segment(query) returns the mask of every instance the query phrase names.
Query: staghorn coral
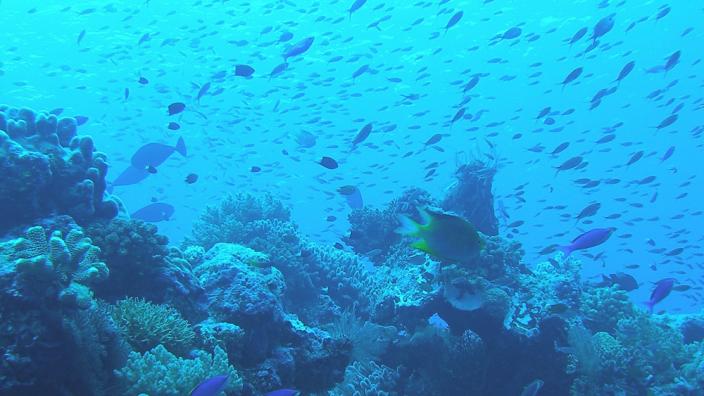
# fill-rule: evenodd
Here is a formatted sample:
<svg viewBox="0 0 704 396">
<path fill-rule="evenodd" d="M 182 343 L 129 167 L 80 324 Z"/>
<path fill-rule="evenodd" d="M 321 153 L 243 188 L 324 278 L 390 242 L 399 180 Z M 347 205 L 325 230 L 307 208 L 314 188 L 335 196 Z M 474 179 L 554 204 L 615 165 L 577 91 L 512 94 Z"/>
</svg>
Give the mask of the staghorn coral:
<svg viewBox="0 0 704 396">
<path fill-rule="evenodd" d="M 212 355 L 204 351 L 196 351 L 193 359 L 183 359 L 172 354 L 162 345 L 158 345 L 151 350 L 142 354 L 135 352 L 130 353 L 126 366 L 114 372 L 122 382 L 128 394 L 136 395 L 141 394 L 148 394 L 152 396 L 179 396 L 188 394 L 197 385 L 203 380 L 218 375 L 229 375 L 228 384 L 225 391 L 229 392 L 238 391 L 242 386 L 242 380 L 239 374 L 228 361 L 227 354 L 222 348 L 216 346 Z"/>
<path fill-rule="evenodd" d="M 157 345 L 162 345 L 171 352 L 182 356 L 187 353 L 194 342 L 195 334 L 189 323 L 181 317 L 180 313 L 171 307 L 153 304 L 138 298 L 129 298 L 118 301 L 110 310 L 111 316 L 129 344 L 138 352 L 145 352 L 153 348 Z"/>
<path fill-rule="evenodd" d="M 0 185 L 0 233 L 22 224 L 53 214 L 69 214 L 80 224 L 84 225 L 101 218 L 112 218 L 117 215 L 120 207 L 119 201 L 105 193 L 106 187 L 105 177 L 108 169 L 107 159 L 104 154 L 96 152 L 91 138 L 78 136 L 76 121 L 72 118 L 59 119 L 52 114 L 37 113 L 29 109 L 17 109 L 0 104 L 0 173 L 7 176 L 7 182 Z"/>
<path fill-rule="evenodd" d="M 91 288 L 105 280 L 109 273 L 107 266 L 100 259 L 101 250 L 92 244 L 91 239 L 86 237 L 80 229 L 73 229 L 63 238 L 61 231 L 55 231 L 47 238 L 46 230 L 39 225 L 28 229 L 23 237 L 0 244 L 0 253 L 7 257 L 7 263 L 3 272 L 9 275 L 15 274 L 12 290 L 18 295 L 26 299 L 57 299 L 67 306 L 75 306 L 86 308 L 91 305 L 93 294 Z"/>
</svg>

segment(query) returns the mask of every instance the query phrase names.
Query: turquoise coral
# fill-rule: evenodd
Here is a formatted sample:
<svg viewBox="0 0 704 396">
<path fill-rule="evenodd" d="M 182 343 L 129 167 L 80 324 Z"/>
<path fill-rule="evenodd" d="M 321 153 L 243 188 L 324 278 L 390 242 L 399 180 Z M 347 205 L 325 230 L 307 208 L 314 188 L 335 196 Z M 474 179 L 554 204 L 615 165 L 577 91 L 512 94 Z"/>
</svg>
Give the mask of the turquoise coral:
<svg viewBox="0 0 704 396">
<path fill-rule="evenodd" d="M 162 345 L 158 345 L 152 349 L 142 354 L 135 352 L 130 353 L 126 366 L 116 371 L 116 376 L 122 381 L 128 395 L 146 394 L 153 396 L 181 396 L 189 394 L 191 390 L 203 380 L 218 375 L 229 375 L 228 385 L 225 389 L 226 392 L 240 391 L 242 384 L 242 380 L 239 374 L 229 362 L 225 351 L 221 348 L 216 346 L 213 354 L 202 351 L 196 351 L 193 359 L 180 358 L 170 352 Z"/>
<path fill-rule="evenodd" d="M 8 259 L 8 264 L 12 266 L 18 275 L 16 286 L 24 295 L 36 297 L 55 297 L 67 305 L 73 305 L 86 308 L 91 304 L 93 294 L 91 287 L 108 278 L 109 272 L 104 262 L 100 261 L 101 250 L 92 244 L 91 239 L 86 237 L 80 229 L 72 229 L 64 238 L 59 230 L 55 231 L 48 237 L 45 229 L 39 225 L 28 229 L 25 236 L 0 244 L 0 250 Z"/>
<path fill-rule="evenodd" d="M 187 354 L 194 341 L 195 334 L 189 323 L 181 315 L 176 309 L 163 305 L 153 304 L 143 299 L 135 298 L 129 298 L 118 301 L 110 310 L 112 317 L 128 343 L 138 352 L 144 352 L 158 345 L 164 345 L 169 351 L 181 355 Z"/>
</svg>

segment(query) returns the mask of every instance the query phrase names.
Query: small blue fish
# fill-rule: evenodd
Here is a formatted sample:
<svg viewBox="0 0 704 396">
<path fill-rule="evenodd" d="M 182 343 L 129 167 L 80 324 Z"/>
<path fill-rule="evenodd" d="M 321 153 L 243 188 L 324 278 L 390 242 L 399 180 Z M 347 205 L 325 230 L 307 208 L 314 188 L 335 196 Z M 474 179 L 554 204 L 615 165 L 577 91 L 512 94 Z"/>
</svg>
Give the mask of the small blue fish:
<svg viewBox="0 0 704 396">
<path fill-rule="evenodd" d="M 77 38 L 76 44 L 79 45 L 85 36 L 86 32 L 84 28 L 79 34 Z"/>
<path fill-rule="evenodd" d="M 180 102 L 176 102 L 171 104 L 168 106 L 168 115 L 173 115 L 178 114 L 184 111 L 186 106 L 184 103 Z"/>
<path fill-rule="evenodd" d="M 459 11 L 453 15 L 447 23 L 445 27 L 445 34 L 452 27 L 456 25 L 460 20 L 463 16 L 463 11 Z"/>
<path fill-rule="evenodd" d="M 172 205 L 165 203 L 156 202 L 148 205 L 142 208 L 131 214 L 131 218 L 136 219 L 142 220 L 146 222 L 157 222 L 169 220 L 174 213 L 175 209 Z"/>
<path fill-rule="evenodd" d="M 219 394 L 223 391 L 227 384 L 230 375 L 218 375 L 205 380 L 198 385 L 191 391 L 190 396 L 215 396 Z"/>
<path fill-rule="evenodd" d="M 327 156 L 323 156 L 319 162 L 319 164 L 328 169 L 334 169 L 338 168 L 338 163 L 332 158 Z"/>
<path fill-rule="evenodd" d="M 285 62 L 288 58 L 297 56 L 302 54 L 306 52 L 312 45 L 314 41 L 314 37 L 310 36 L 303 39 L 287 49 L 283 54 Z"/>
<path fill-rule="evenodd" d="M 235 66 L 235 75 L 238 76 L 245 77 L 249 77 L 254 73 L 255 69 L 248 65 L 241 64 Z"/>
<path fill-rule="evenodd" d="M 278 42 L 281 43 L 286 42 L 292 39 L 293 38 L 293 34 L 287 30 L 280 35 Z"/>
<path fill-rule="evenodd" d="M 211 86 L 211 82 L 207 82 L 201 86 L 198 92 L 196 97 L 196 101 L 199 102 L 202 97 L 207 93 Z"/>
</svg>

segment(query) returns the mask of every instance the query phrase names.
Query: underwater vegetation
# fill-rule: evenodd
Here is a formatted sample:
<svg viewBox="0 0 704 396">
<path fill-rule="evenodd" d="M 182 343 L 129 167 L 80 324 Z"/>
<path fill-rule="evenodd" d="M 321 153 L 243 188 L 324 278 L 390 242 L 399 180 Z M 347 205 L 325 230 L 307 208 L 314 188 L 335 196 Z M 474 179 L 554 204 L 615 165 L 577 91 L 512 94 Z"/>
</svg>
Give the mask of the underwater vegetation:
<svg viewBox="0 0 704 396">
<path fill-rule="evenodd" d="M 406 191 L 384 208 L 354 208 L 349 217 L 350 227 L 346 240 L 352 252 L 312 240 L 301 234 L 284 204 L 272 196 L 237 192 L 206 208 L 181 247 L 171 246 L 152 224 L 125 217 L 101 186 L 108 159 L 72 131 L 75 120 L 3 106 L 1 136 L 14 174 L 42 174 L 33 201 L 16 203 L 29 192 L 20 184 L 4 184 L 0 199 L 22 206 L 28 215 L 3 217 L 4 240 L 0 244 L 0 343 L 5 354 L 0 367 L 0 393 L 4 395 L 49 394 L 84 395 L 259 395 L 263 394 L 360 395 L 591 395 L 697 395 L 704 384 L 704 319 L 699 315 L 656 315 L 632 303 L 619 283 L 595 284 L 581 280 L 581 261 L 558 251 L 547 261 L 528 266 L 520 242 L 502 237 L 494 214 L 491 182 L 495 164 L 477 161 L 459 166 L 456 183 L 441 197 L 419 189 Z M 612 230 L 597 230 L 578 237 L 565 251 L 588 248 L 608 238 Z M 649 305 L 661 300 L 673 285 L 657 285 Z"/>
</svg>

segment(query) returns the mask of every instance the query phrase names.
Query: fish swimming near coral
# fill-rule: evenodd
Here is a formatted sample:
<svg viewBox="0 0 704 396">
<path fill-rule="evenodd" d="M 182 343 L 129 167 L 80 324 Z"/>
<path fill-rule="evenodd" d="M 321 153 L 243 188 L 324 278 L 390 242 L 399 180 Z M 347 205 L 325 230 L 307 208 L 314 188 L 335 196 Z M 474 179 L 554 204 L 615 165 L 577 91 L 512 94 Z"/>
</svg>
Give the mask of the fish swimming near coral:
<svg viewBox="0 0 704 396">
<path fill-rule="evenodd" d="M 672 278 L 664 278 L 657 282 L 655 287 L 651 293 L 649 300 L 645 302 L 646 307 L 647 307 L 649 312 L 653 313 L 654 306 L 666 298 L 671 292 L 676 281 L 676 279 Z"/>
<path fill-rule="evenodd" d="M 213 377 L 212 377 L 205 380 L 198 385 L 191 391 L 190 396 L 215 396 L 220 394 L 224 389 L 227 385 L 229 375 L 218 375 Z"/>
<path fill-rule="evenodd" d="M 138 183 L 147 178 L 150 174 L 146 169 L 146 167 L 142 168 L 138 168 L 131 165 L 130 164 L 111 184 L 112 187 L 130 185 Z"/>
<path fill-rule="evenodd" d="M 573 251 L 586 249 L 600 245 L 607 241 L 615 230 L 615 228 L 599 228 L 597 229 L 593 229 L 582 234 L 577 237 L 568 245 L 560 247 L 559 248 L 567 258 Z"/>
<path fill-rule="evenodd" d="M 146 222 L 157 222 L 169 220 L 174 213 L 175 209 L 172 205 L 165 203 L 156 202 L 148 205 L 142 208 L 131 214 L 131 218 L 136 219 L 142 220 Z"/>
<path fill-rule="evenodd" d="M 423 223 L 419 224 L 407 216 L 402 215 L 398 216 L 401 226 L 395 231 L 401 235 L 419 238 L 411 246 L 439 258 L 454 261 L 465 261 L 477 255 L 484 248 L 484 241 L 474 226 L 463 218 L 455 215 L 430 210 L 426 208 L 419 208 Z"/>
<path fill-rule="evenodd" d="M 138 169 L 145 169 L 150 166 L 153 167 L 158 167 L 175 152 L 177 152 L 185 158 L 187 155 L 187 150 L 183 138 L 180 136 L 175 146 L 171 146 L 160 143 L 149 143 L 139 148 L 131 158 L 131 162 L 132 166 Z"/>
</svg>

